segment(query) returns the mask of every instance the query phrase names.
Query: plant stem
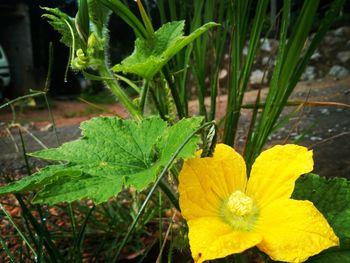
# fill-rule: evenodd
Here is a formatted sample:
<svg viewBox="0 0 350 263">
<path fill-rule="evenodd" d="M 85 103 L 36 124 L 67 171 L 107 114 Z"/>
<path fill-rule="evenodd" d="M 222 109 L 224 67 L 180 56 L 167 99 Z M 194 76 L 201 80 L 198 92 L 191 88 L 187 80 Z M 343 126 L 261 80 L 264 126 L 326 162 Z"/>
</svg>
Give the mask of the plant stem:
<svg viewBox="0 0 350 263">
<path fill-rule="evenodd" d="M 138 121 L 142 119 L 141 113 L 139 111 L 136 106 L 136 105 L 133 104 L 125 93 L 114 78 L 112 73 L 108 68 L 107 64 L 105 63 L 101 63 L 100 67 L 98 69 L 101 76 L 101 77 L 105 78 L 105 82 L 106 84 L 130 114 L 134 119 Z"/>
<path fill-rule="evenodd" d="M 159 186 L 161 189 L 165 194 L 168 198 L 169 200 L 172 204 L 177 210 L 180 210 L 179 205 L 178 197 L 177 196 L 171 188 L 166 182 L 162 181 L 160 181 L 159 184 Z"/>
</svg>

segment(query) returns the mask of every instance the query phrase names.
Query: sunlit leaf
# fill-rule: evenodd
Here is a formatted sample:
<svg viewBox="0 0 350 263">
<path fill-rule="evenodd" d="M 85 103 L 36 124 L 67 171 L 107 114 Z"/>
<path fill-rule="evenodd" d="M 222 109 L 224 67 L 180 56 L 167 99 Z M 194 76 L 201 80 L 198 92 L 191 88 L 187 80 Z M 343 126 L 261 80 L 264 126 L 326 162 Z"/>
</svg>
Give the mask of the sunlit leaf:
<svg viewBox="0 0 350 263">
<path fill-rule="evenodd" d="M 219 25 L 212 22 L 206 24 L 194 31 L 188 36 L 183 36 L 183 32 L 185 21 L 173 21 L 165 24 L 153 34 L 153 38 L 147 39 L 138 38 L 135 43 L 135 48 L 133 53 L 119 64 L 115 65 L 112 69 L 116 72 L 133 73 L 150 80 L 173 56 L 183 48 L 205 32 L 210 28 Z"/>
<path fill-rule="evenodd" d="M 78 49 L 83 47 L 81 46 L 83 46 L 78 33 L 75 27 L 75 23 L 73 18 L 69 16 L 65 13 L 61 11 L 57 8 L 52 8 L 44 7 L 41 9 L 43 9 L 48 12 L 47 13 L 42 15 L 43 18 L 47 19 L 48 23 L 58 32 L 62 35 L 60 41 L 68 47 L 72 47 L 72 42 L 73 44 L 71 29 L 73 30 L 73 33 L 75 41 L 75 48 Z"/>
<path fill-rule="evenodd" d="M 124 120 L 114 117 L 100 117 L 81 123 L 82 137 L 78 140 L 66 143 L 60 147 L 41 151 L 31 154 L 33 156 L 45 159 L 69 162 L 65 165 L 58 165 L 50 166 L 24 179 L 0 188 L 0 194 L 19 192 L 31 190 L 38 190 L 34 202 L 40 203 L 55 203 L 67 201 L 69 202 L 86 198 L 92 199 L 97 203 L 101 203 L 118 194 L 124 186 L 133 186 L 138 190 L 142 190 L 155 180 L 160 170 L 168 163 L 172 156 L 189 135 L 193 133 L 201 124 L 202 118 L 198 117 L 181 120 L 170 128 L 166 122 L 157 117 L 148 118 L 138 122 L 131 120 Z M 194 155 L 200 138 L 194 136 L 179 154 L 178 158 L 188 158 Z"/>
</svg>

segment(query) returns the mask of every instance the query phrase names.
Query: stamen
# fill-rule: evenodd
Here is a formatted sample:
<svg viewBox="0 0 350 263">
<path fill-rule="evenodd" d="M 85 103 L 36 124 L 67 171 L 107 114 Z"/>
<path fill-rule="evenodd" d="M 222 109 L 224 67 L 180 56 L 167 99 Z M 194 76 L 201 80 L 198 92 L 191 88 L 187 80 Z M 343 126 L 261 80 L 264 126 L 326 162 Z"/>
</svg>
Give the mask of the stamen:
<svg viewBox="0 0 350 263">
<path fill-rule="evenodd" d="M 238 190 L 237 190 L 231 194 L 227 202 L 227 206 L 230 211 L 235 215 L 240 216 L 244 216 L 252 212 L 253 208 L 253 200 L 242 192 Z"/>
</svg>

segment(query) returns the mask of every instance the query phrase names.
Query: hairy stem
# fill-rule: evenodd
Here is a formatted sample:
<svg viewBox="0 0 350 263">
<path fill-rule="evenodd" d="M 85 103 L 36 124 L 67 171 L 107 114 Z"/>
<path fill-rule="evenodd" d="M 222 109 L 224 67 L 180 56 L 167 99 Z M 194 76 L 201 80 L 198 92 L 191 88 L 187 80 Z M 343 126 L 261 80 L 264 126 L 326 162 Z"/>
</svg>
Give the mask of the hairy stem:
<svg viewBox="0 0 350 263">
<path fill-rule="evenodd" d="M 101 76 L 101 77 L 105 78 L 105 82 L 108 87 L 112 92 L 118 99 L 134 119 L 138 121 L 142 119 L 142 116 L 140 112 L 137 108 L 130 100 L 126 94 L 119 85 L 117 81 L 118 80 L 115 80 L 112 73 L 108 68 L 106 64 L 107 63 L 102 63 L 100 67 L 98 69 Z"/>
</svg>

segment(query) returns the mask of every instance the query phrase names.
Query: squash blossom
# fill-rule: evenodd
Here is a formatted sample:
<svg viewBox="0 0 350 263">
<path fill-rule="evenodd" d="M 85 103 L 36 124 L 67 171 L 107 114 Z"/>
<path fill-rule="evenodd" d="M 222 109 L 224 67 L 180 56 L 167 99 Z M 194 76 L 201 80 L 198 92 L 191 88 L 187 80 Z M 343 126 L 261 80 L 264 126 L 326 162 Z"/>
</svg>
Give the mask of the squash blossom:
<svg viewBox="0 0 350 263">
<path fill-rule="evenodd" d="M 276 261 L 293 262 L 302 262 L 328 248 L 339 245 L 339 240 L 324 217 L 311 202 L 290 199 L 297 179 L 301 175 L 312 171 L 313 167 L 312 151 L 308 151 L 307 148 L 295 145 L 278 145 L 261 153 L 252 166 L 249 180 L 247 180 L 245 161 L 235 150 L 225 144 L 217 144 L 213 157 L 200 158 L 200 152 L 197 153 L 197 157 L 185 161 L 179 177 L 179 184 L 180 204 L 182 215 L 187 221 L 189 229 L 189 239 L 192 256 L 197 263 L 212 259 L 221 258 L 236 253 L 240 253 L 252 247 L 256 246 Z"/>
</svg>

